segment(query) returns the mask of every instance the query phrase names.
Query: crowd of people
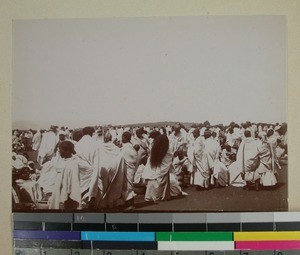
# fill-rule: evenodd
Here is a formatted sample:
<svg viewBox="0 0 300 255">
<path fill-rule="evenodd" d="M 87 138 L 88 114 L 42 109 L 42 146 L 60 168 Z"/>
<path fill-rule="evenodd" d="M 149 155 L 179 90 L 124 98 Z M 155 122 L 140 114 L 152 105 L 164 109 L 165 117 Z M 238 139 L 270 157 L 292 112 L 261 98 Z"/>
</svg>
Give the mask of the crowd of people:
<svg viewBox="0 0 300 255">
<path fill-rule="evenodd" d="M 106 126 L 86 127 L 82 129 L 71 130 L 66 127 L 51 126 L 49 130 L 13 130 L 12 144 L 13 204 L 14 209 L 27 207 L 34 208 L 73 210 L 127 210 L 134 209 L 136 195 L 144 196 L 145 202 L 151 202 L 167 200 L 178 197 L 189 196 L 184 190 L 188 187 L 198 191 L 229 186 L 240 187 L 247 190 L 254 189 L 258 191 L 263 187 L 272 188 L 276 187 L 281 166 L 287 163 L 287 124 L 257 124 L 249 122 L 239 124 L 232 122 L 229 126 L 218 125 L 212 126 L 207 120 L 204 124 L 193 124 L 189 129 L 178 123 L 173 126 L 154 127 L 146 126 L 123 127 L 119 126 Z"/>
</svg>

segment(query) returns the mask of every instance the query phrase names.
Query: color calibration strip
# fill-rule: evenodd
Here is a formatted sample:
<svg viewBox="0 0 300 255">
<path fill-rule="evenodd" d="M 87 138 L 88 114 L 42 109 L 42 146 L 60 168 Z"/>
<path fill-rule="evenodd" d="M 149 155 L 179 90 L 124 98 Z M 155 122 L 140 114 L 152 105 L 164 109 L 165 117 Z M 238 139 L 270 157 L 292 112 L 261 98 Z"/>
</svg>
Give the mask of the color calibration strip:
<svg viewBox="0 0 300 255">
<path fill-rule="evenodd" d="M 300 213 L 274 213 L 193 213 L 171 214 L 166 213 L 142 214 L 121 213 L 116 214 L 86 213 L 78 214 L 44 213 L 13 213 L 14 227 L 14 242 L 15 254 L 23 255 L 30 254 L 50 255 L 75 254 L 73 255 L 96 254 L 109 255 L 126 254 L 142 255 L 151 254 L 176 254 L 180 255 L 193 254 L 217 255 L 222 254 L 238 254 L 242 255 L 263 254 L 281 255 L 300 254 Z"/>
</svg>

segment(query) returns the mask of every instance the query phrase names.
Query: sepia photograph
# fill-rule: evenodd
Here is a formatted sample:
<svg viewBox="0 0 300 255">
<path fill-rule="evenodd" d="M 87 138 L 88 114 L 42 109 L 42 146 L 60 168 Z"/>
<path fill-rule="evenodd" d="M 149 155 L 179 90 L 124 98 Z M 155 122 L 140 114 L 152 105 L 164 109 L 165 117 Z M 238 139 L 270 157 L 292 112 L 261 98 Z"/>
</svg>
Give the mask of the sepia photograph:
<svg viewBox="0 0 300 255">
<path fill-rule="evenodd" d="M 288 211 L 287 70 L 287 37 L 286 18 L 281 16 L 196 16 L 192 17 L 174 17 L 18 20 L 13 21 L 12 165 L 12 208 L 14 212 L 210 212 Z"/>
</svg>

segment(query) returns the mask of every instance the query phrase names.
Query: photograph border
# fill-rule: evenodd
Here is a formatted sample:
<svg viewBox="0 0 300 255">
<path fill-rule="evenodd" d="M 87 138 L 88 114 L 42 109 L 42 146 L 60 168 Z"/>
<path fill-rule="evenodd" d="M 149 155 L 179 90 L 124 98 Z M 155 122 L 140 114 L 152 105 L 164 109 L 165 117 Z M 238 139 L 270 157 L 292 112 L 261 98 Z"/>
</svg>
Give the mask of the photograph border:
<svg viewBox="0 0 300 255">
<path fill-rule="evenodd" d="M 1 79 L 0 92 L 1 97 L 0 104 L 0 138 L 1 142 L 0 159 L 1 165 L 3 170 L 10 169 L 10 150 L 6 149 L 11 147 L 11 119 L 12 53 L 12 20 L 17 19 L 33 19 L 84 18 L 119 17 L 177 16 L 216 15 L 286 15 L 288 27 L 288 110 L 289 139 L 289 158 L 289 187 L 288 191 L 289 207 L 289 211 L 300 211 L 300 198 L 298 190 L 298 181 L 300 178 L 300 172 L 297 167 L 300 141 L 299 131 L 300 116 L 298 111 L 299 107 L 299 100 L 300 92 L 298 88 L 300 77 L 298 70 L 300 63 L 299 53 L 300 51 L 300 33 L 299 29 L 300 19 L 299 13 L 300 9 L 300 2 L 291 0 L 282 0 L 274 2 L 273 0 L 267 0 L 263 2 L 256 0 L 242 1 L 224 1 L 222 5 L 219 1 L 174 1 L 171 3 L 167 1 L 151 1 L 147 2 L 114 0 L 108 3 L 100 2 L 82 3 L 70 1 L 66 1 L 62 2 L 57 0 L 49 2 L 38 2 L 31 0 L 24 2 L 12 2 L 8 0 L 3 0 L 1 4 L 2 15 L 1 16 L 1 41 L 0 45 L 1 53 L 1 64 L 0 75 Z M 11 225 L 11 183 L 6 180 L 11 180 L 11 173 L 3 171 L 0 187 L 1 220 L 0 245 L 2 253 L 11 254 L 12 250 Z"/>
</svg>

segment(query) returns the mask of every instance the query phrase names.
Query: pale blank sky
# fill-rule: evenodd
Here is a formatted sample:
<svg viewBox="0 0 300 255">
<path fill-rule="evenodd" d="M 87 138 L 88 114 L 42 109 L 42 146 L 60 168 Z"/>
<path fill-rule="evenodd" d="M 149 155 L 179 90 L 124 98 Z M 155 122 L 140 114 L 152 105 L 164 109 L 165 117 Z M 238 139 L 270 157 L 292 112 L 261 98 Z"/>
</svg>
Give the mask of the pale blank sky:
<svg viewBox="0 0 300 255">
<path fill-rule="evenodd" d="M 70 121 L 82 121 L 83 125 L 88 121 L 101 124 L 122 124 L 139 122 L 172 121 L 202 122 L 208 120 L 212 123 L 227 123 L 231 121 L 242 122 L 248 120 L 259 122 L 286 122 L 286 107 L 287 103 L 286 92 L 287 82 L 286 45 L 286 22 L 284 16 L 208 16 L 202 17 L 125 18 L 85 20 L 18 20 L 13 22 L 13 121 L 48 122 L 69 125 Z"/>
</svg>

